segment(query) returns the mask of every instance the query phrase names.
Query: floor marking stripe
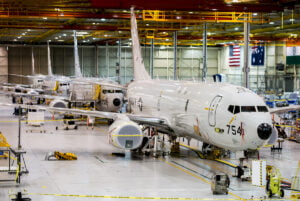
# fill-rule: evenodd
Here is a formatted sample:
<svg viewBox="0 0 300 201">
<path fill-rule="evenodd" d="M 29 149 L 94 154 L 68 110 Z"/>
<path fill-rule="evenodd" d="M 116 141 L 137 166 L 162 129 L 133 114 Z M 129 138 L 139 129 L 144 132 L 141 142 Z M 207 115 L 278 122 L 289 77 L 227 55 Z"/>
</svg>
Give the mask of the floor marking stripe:
<svg viewBox="0 0 300 201">
<path fill-rule="evenodd" d="M 245 199 L 231 192 L 228 192 L 228 194 L 233 195 L 231 196 L 238 198 L 236 199 L 245 201 L 248 199 Z"/>
<path fill-rule="evenodd" d="M 237 198 L 215 198 L 217 197 L 209 198 L 193 198 L 173 197 L 145 197 L 125 196 L 117 196 L 97 195 L 85 195 L 65 194 L 54 194 L 34 193 L 27 193 L 27 195 L 34 195 L 47 196 L 66 197 L 72 197 L 91 198 L 97 198 L 116 199 L 125 199 L 144 200 L 204 200 L 211 201 L 224 200 L 235 201 L 239 200 L 248 201 L 255 201 L 270 200 L 269 198 L 254 198 L 244 199 L 234 194 L 229 192 L 229 194 Z M 278 200 L 276 201 L 283 200 L 281 201 L 288 200 L 297 200 L 297 198 L 273 198 L 272 200 Z"/>
<path fill-rule="evenodd" d="M 227 199 L 221 198 L 192 198 L 174 197 L 143 197 L 125 196 L 114 196 L 88 195 L 81 195 L 63 194 L 51 194 L 33 193 L 28 193 L 28 195 L 39 195 L 63 197 L 75 197 L 94 198 L 102 198 L 121 199 L 128 199 L 151 200 L 206 200 L 210 201 L 219 200 L 241 200 L 239 199 L 231 198 Z M 252 200 L 254 200 L 253 198 Z M 260 198 L 259 200 L 261 200 Z"/>
<path fill-rule="evenodd" d="M 174 167 L 192 176 L 197 178 L 206 183 L 212 185 L 210 184 L 212 183 L 207 180 L 201 177 L 186 170 L 167 161 L 163 159 L 158 159 L 162 161 L 162 162 L 166 162 L 165 163 Z M 239 200 L 246 201 L 247 199 L 242 198 L 235 194 L 231 192 L 227 192 L 231 195 L 237 198 L 238 199 L 233 199 L 235 200 Z"/>
<path fill-rule="evenodd" d="M 212 183 L 207 180 L 199 176 L 184 169 L 178 166 L 167 161 L 163 159 L 158 159 L 165 163 L 182 171 L 194 177 L 199 179 L 204 182 L 208 184 L 210 184 Z"/>
</svg>

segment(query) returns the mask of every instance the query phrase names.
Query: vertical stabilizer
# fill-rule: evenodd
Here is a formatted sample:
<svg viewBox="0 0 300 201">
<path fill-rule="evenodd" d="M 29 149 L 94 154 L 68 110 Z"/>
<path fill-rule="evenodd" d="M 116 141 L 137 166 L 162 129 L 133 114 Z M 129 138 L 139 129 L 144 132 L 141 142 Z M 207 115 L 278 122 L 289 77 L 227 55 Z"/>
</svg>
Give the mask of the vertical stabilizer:
<svg viewBox="0 0 300 201">
<path fill-rule="evenodd" d="M 48 63 L 48 75 L 50 76 L 54 75 L 52 73 L 51 61 L 50 54 L 50 50 L 49 41 L 47 41 L 47 49 Z"/>
<path fill-rule="evenodd" d="M 82 73 L 81 72 L 79 59 L 78 48 L 77 39 L 76 32 L 75 30 L 73 31 L 74 35 L 74 57 L 75 73 L 75 77 L 82 77 Z"/>
<path fill-rule="evenodd" d="M 137 23 L 133 7 L 131 7 L 131 29 L 132 47 L 133 66 L 134 70 L 134 80 L 144 80 L 151 79 L 148 73 L 145 68 L 141 52 L 141 49 L 138 34 L 137 27 Z"/>
<path fill-rule="evenodd" d="M 34 59 L 33 46 L 32 48 L 32 75 L 35 75 L 35 66 Z"/>
</svg>

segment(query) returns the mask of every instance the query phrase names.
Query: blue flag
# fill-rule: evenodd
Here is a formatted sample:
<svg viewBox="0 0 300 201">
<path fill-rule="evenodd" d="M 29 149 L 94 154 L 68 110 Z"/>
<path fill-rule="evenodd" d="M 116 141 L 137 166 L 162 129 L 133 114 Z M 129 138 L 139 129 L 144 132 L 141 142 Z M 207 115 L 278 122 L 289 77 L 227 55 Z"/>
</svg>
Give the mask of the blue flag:
<svg viewBox="0 0 300 201">
<path fill-rule="evenodd" d="M 256 66 L 260 66 L 264 65 L 264 54 L 265 54 L 264 50 L 264 46 L 253 46 L 252 49 L 251 64 L 251 65 Z"/>
</svg>

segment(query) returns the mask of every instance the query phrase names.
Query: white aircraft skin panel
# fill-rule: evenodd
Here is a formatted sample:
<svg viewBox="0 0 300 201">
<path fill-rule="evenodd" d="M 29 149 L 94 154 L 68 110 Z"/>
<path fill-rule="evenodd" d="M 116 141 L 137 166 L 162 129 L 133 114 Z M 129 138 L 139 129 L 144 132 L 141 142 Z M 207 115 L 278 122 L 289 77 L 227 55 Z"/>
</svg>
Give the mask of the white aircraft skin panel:
<svg viewBox="0 0 300 201">
<path fill-rule="evenodd" d="M 250 106 L 266 106 L 262 99 L 251 91 L 247 89 L 228 84 L 212 84 L 189 82 L 155 80 L 146 80 L 144 81 L 138 81 L 134 82 L 129 85 L 127 93 L 131 100 L 132 113 L 136 114 L 161 117 L 167 119 L 169 124 L 175 132 L 176 135 L 185 136 L 189 136 L 214 145 L 216 146 L 234 150 L 255 149 L 263 145 L 266 141 L 260 139 L 257 133 L 257 128 L 263 122 L 272 125 L 271 117 L 268 112 L 241 112 L 237 114 L 230 113 L 228 110 L 229 105 Z M 215 120 L 215 125 L 211 126 L 209 118 L 210 104 L 216 95 L 221 96 L 215 115 L 211 120 Z M 217 132 L 216 129 L 224 131 Z"/>
</svg>

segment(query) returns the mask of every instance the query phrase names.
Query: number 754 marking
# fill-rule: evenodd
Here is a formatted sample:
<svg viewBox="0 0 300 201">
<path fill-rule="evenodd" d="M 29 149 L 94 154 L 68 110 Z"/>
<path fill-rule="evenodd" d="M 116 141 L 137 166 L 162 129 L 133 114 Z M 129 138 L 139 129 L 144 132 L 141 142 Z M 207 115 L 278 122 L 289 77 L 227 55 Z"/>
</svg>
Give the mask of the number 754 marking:
<svg viewBox="0 0 300 201">
<path fill-rule="evenodd" d="M 237 135 L 237 134 L 241 135 L 242 134 L 240 126 L 238 128 L 234 125 L 226 125 L 228 129 L 227 128 L 227 133 L 230 134 L 231 133 L 233 135 Z"/>
</svg>

